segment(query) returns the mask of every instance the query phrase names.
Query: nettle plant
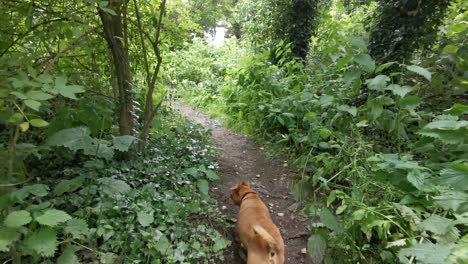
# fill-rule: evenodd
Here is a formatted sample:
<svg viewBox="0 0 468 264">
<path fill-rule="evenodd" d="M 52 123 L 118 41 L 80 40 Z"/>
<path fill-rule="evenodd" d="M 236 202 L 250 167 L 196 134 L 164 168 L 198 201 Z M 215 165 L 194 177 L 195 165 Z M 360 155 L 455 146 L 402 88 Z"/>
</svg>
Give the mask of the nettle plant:
<svg viewBox="0 0 468 264">
<path fill-rule="evenodd" d="M 341 80 L 346 86 L 365 84 L 366 101 L 359 106 L 344 104 L 343 98 L 335 96 L 345 92 L 338 86 L 317 99 L 322 112 L 326 110 L 328 118 L 322 120 L 319 138 L 327 142 L 330 155 L 319 154 L 308 161 L 317 167 L 311 177 L 303 177 L 295 187 L 296 196 L 301 197 L 313 187 L 328 191 L 326 208 L 318 209 L 312 204 L 307 205 L 304 211 L 307 215 L 320 217 L 321 223 L 312 225 L 315 232 L 309 240 L 309 252 L 323 260 L 342 250 L 354 259 L 370 257 L 392 264 L 396 259 L 404 263 L 410 263 L 416 260 L 421 263 L 461 263 L 468 255 L 466 240 L 468 204 L 467 181 L 468 166 L 466 152 L 468 122 L 462 118 L 468 113 L 468 105 L 457 104 L 437 115 L 423 109 L 424 101 L 416 94 L 425 84 L 418 79 L 413 85 L 404 85 L 410 75 L 412 80 L 418 75 L 430 83 L 432 75 L 427 69 L 414 65 L 403 65 L 392 62 L 377 67 L 369 55 L 361 53 L 351 57 Z M 362 137 L 381 142 L 372 149 L 358 140 Z M 351 139 L 340 131 L 336 124 L 350 129 L 357 139 Z M 346 142 L 355 142 L 353 146 L 364 151 L 348 151 Z M 374 76 L 361 81 L 362 71 Z M 336 166 L 345 168 L 348 172 L 337 171 Z M 335 253 L 326 250 L 327 243 Z M 351 192 L 346 191 L 349 184 L 353 187 Z M 384 152 L 377 155 L 374 151 Z M 323 104 L 324 98 L 329 103 Z"/>
</svg>

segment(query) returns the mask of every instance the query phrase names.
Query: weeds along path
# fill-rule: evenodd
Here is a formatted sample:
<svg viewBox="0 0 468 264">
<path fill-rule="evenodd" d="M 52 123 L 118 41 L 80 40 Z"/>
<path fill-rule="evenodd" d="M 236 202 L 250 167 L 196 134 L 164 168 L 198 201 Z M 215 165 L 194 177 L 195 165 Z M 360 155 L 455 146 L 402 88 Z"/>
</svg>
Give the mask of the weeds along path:
<svg viewBox="0 0 468 264">
<path fill-rule="evenodd" d="M 286 252 L 286 258 L 285 263 L 292 264 L 306 263 L 306 255 L 301 253 L 301 249 L 306 248 L 307 237 L 308 233 L 306 227 L 309 222 L 293 209 L 294 201 L 290 191 L 292 174 L 282 162 L 277 160 L 270 160 L 266 158 L 260 147 L 246 137 L 224 128 L 215 120 L 210 119 L 207 114 L 197 111 L 180 102 L 173 106 L 183 115 L 208 129 L 212 129 L 213 142 L 220 154 L 218 162 L 223 177 L 213 184 L 210 189 L 213 196 L 218 198 L 220 206 L 226 206 L 225 212 L 228 217 L 236 219 L 238 207 L 228 204 L 226 199 L 232 186 L 241 181 L 248 181 L 264 202 L 269 207 L 273 220 L 279 227 L 285 242 Z M 226 251 L 225 256 L 226 260 L 220 263 L 236 264 L 245 263 L 239 255 L 240 247 L 234 227 L 224 234 L 234 243 Z"/>
</svg>

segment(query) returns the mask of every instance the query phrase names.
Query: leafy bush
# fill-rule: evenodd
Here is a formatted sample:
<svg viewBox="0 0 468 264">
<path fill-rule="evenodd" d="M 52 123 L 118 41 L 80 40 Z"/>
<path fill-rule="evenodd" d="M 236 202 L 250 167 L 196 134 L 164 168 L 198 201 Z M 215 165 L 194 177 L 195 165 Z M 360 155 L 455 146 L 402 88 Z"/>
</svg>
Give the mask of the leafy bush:
<svg viewBox="0 0 468 264">
<path fill-rule="evenodd" d="M 41 150 L 41 157 L 31 157 L 27 163 L 33 168 L 29 173 L 35 183 L 13 189 L 2 197 L 2 210 L 8 207 L 12 211 L 1 219 L 1 251 L 10 253 L 12 257 L 35 263 L 47 258 L 55 259 L 58 263 L 74 263 L 80 260 L 86 262 L 98 259 L 105 263 L 139 263 L 143 260 L 151 260 L 155 263 L 189 263 L 198 261 L 208 263 L 223 255 L 222 251 L 229 243 L 220 232 L 226 224 L 214 201 L 208 195 L 208 181 L 217 179 L 214 149 L 209 146 L 208 135 L 200 127 L 196 127 L 179 117 L 169 117 L 156 120 L 163 128 L 156 131 L 149 149 L 136 159 L 129 161 L 118 161 L 109 156 L 114 151 L 127 151 L 133 140 L 127 137 L 113 137 L 112 144 L 91 138 L 87 128 L 76 128 L 61 130 L 49 138 L 48 145 L 55 147 L 54 151 Z M 1 259 L 6 260 L 8 255 L 1 255 Z M 88 153 L 93 145 L 95 150 Z M 193 232 L 197 232 L 198 236 L 192 236 Z"/>
<path fill-rule="evenodd" d="M 468 172 L 466 151 L 468 123 L 465 119 L 467 112 L 466 98 L 460 95 L 466 92 L 466 67 L 463 44 L 466 40 L 465 13 L 460 14 L 460 2 L 449 7 L 450 16 L 443 26 L 448 34 L 440 33 L 432 52 L 419 55 L 413 63 L 404 64 L 396 61 L 379 64 L 368 54 L 368 34 L 363 24 L 375 8 L 374 4 L 357 8 L 349 15 L 338 1 L 330 10 L 321 12 L 321 26 L 312 41 L 308 64 L 304 65 L 289 59 L 290 45 L 281 43 L 274 49 L 252 55 L 248 48 L 240 63 L 226 75 L 214 75 L 218 83 L 218 88 L 202 86 L 196 93 L 198 97 L 211 98 L 198 105 L 223 111 L 228 125 L 260 139 L 272 142 L 274 148 L 290 154 L 300 172 L 293 190 L 294 196 L 304 208 L 304 214 L 320 221 L 312 221 L 310 227 L 313 233 L 308 242 L 308 253 L 317 260 L 334 261 L 342 263 L 393 263 L 397 261 L 425 263 L 463 263 L 466 258 L 467 204 L 466 176 Z M 268 59 L 273 55 L 280 63 L 273 66 Z M 325 205 L 312 198 L 319 195 L 324 198 Z M 187 93 L 190 102 L 194 102 L 193 94 Z"/>
</svg>

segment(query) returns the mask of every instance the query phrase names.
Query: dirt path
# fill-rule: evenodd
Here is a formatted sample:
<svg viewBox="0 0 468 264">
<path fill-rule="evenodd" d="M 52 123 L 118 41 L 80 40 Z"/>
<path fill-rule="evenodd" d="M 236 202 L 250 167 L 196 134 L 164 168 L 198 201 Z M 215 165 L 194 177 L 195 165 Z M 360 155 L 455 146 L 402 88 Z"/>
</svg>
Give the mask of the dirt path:
<svg viewBox="0 0 468 264">
<path fill-rule="evenodd" d="M 212 193 L 221 201 L 220 206 L 225 205 L 228 217 L 236 218 L 238 207 L 224 202 L 232 186 L 241 181 L 248 181 L 264 202 L 269 207 L 273 220 L 280 229 L 284 240 L 286 249 L 285 263 L 290 264 L 306 263 L 306 256 L 301 253 L 301 249 L 306 248 L 307 236 L 307 227 L 308 221 L 293 210 L 294 200 L 290 192 L 291 178 L 292 174 L 282 162 L 277 160 L 268 160 L 260 147 L 246 137 L 224 128 L 215 120 L 210 119 L 206 114 L 197 111 L 184 104 L 179 103 L 174 106 L 181 114 L 202 125 L 208 129 L 212 129 L 213 142 L 220 152 L 219 165 L 224 177 L 212 185 Z M 237 237 L 233 228 L 227 235 L 233 242 L 232 246 L 226 250 L 225 261 L 219 263 L 228 264 L 241 264 L 245 263 L 239 255 L 240 249 Z"/>
</svg>

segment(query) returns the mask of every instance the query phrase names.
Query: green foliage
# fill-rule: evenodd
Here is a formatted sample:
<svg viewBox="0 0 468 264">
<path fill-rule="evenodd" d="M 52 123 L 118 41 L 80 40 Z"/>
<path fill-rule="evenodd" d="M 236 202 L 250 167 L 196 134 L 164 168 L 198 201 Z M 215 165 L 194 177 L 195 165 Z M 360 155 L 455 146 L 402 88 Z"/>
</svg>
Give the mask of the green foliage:
<svg viewBox="0 0 468 264">
<path fill-rule="evenodd" d="M 195 86 L 183 85 L 196 80 L 196 75 L 180 75 L 175 77 L 182 96 L 192 103 L 222 117 L 226 124 L 238 130 L 270 143 L 273 150 L 287 152 L 300 172 L 293 188 L 293 196 L 303 205 L 305 214 L 316 219 L 310 226 L 312 234 L 307 247 L 311 257 L 326 261 L 332 259 L 340 263 L 393 263 L 397 262 L 438 263 L 453 263 L 465 254 L 460 245 L 464 245 L 462 236 L 468 229 L 466 221 L 467 205 L 466 181 L 467 165 L 466 146 L 467 142 L 466 101 L 460 93 L 466 92 L 466 78 L 459 74 L 466 71 L 465 59 L 455 46 L 467 42 L 461 38 L 466 33 L 459 3 L 448 7 L 452 19 L 447 18 L 442 27 L 454 29 L 440 32 L 434 42 L 439 46 L 414 61 L 397 60 L 381 64 L 370 56 L 367 41 L 369 34 L 364 26 L 377 5 L 362 5 L 349 14 L 339 1 L 335 1 L 328 10 L 322 6 L 319 13 L 321 23 L 312 39 L 307 66 L 290 59 L 291 44 L 280 43 L 270 50 L 244 47 L 245 55 L 236 66 L 225 62 L 230 53 L 216 57 L 227 69 L 221 73 L 209 70 L 210 64 L 192 69 L 200 72 L 209 71 L 204 82 L 216 81 L 216 87 L 204 85 Z M 201 61 L 212 48 L 195 46 L 184 53 L 179 60 Z M 262 29 L 270 27 L 272 22 L 265 18 L 245 27 L 259 40 L 265 40 Z M 259 16 L 277 6 L 263 6 L 263 2 L 247 2 L 246 8 L 259 8 L 251 15 Z M 322 206 L 311 198 L 321 194 L 327 203 Z M 270 62 L 271 56 L 277 58 L 278 66 Z"/>
<path fill-rule="evenodd" d="M 404 1 L 392 0 L 390 1 L 379 1 L 379 7 L 375 15 L 374 20 L 370 28 L 370 44 L 369 46 L 370 54 L 380 63 L 392 61 L 407 61 L 415 50 L 419 48 L 428 48 L 433 44 L 436 39 L 437 31 L 438 26 L 442 23 L 445 12 L 451 0 Z"/>
</svg>

